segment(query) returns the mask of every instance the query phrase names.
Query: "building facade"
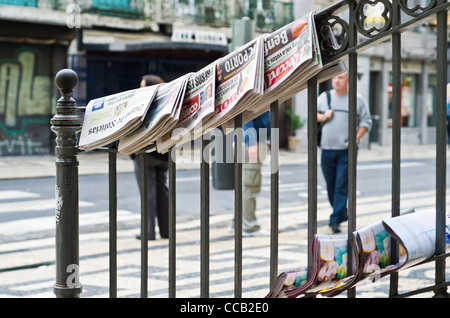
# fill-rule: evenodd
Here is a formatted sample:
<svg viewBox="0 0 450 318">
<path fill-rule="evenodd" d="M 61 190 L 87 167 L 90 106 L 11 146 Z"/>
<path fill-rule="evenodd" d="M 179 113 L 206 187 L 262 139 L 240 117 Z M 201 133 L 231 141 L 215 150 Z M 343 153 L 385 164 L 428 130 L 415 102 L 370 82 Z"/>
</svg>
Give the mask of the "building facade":
<svg viewBox="0 0 450 318">
<path fill-rule="evenodd" d="M 80 107 L 92 99 L 138 87 L 142 76 L 151 73 L 159 75 L 167 82 L 189 72 L 193 72 L 227 54 L 232 43 L 232 21 L 247 16 L 254 20 L 256 33 L 270 32 L 293 20 L 292 1 L 274 0 L 73 0 L 0 0 L 0 156 L 50 154 L 54 148 L 54 135 L 50 130 L 50 120 L 54 114 L 58 93 L 53 83 L 55 74 L 62 68 L 70 68 L 76 71 L 79 77 L 74 97 Z"/>
</svg>

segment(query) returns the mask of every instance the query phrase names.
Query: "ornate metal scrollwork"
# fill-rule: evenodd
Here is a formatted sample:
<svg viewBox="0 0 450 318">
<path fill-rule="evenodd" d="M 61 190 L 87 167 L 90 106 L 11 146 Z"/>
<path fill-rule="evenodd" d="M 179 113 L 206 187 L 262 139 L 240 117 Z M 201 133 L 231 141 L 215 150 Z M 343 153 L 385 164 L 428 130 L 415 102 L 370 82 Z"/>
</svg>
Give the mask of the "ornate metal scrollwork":
<svg viewBox="0 0 450 318">
<path fill-rule="evenodd" d="M 403 11 L 407 14 L 414 17 L 420 16 L 422 13 L 435 7 L 437 3 L 436 0 L 428 0 L 428 4 L 424 8 L 422 5 L 418 4 L 411 8 L 408 5 L 408 0 L 399 0 L 399 4 Z"/>
<path fill-rule="evenodd" d="M 331 57 L 348 49 L 349 41 L 349 27 L 346 21 L 337 16 L 328 16 L 327 18 L 319 21 L 317 28 L 319 36 L 319 41 L 321 52 L 323 57 L 327 58 Z M 335 45 L 330 41 L 329 34 L 331 29 L 332 34 L 333 33 L 337 43 Z"/>
<path fill-rule="evenodd" d="M 367 37 L 373 37 L 390 29 L 392 25 L 392 6 L 390 0 L 363 0 L 358 2 L 355 9 L 356 21 L 356 27 L 361 34 Z"/>
</svg>

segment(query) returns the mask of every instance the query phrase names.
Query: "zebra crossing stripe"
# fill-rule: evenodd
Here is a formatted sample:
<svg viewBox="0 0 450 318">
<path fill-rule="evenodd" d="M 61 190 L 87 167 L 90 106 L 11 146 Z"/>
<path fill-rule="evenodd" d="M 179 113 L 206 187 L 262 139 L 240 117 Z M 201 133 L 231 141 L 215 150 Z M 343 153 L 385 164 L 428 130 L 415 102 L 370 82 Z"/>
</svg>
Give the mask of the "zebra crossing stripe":
<svg viewBox="0 0 450 318">
<path fill-rule="evenodd" d="M 0 213 L 20 212 L 35 211 L 39 211 L 51 209 L 55 209 L 56 203 L 55 199 L 45 199 L 41 200 L 29 200 L 9 202 L 0 203 Z M 80 207 L 88 207 L 93 206 L 93 203 L 88 202 L 84 201 L 80 201 L 79 204 Z"/>
<path fill-rule="evenodd" d="M 4 191 L 0 191 L 0 200 L 17 199 L 33 198 L 37 198 L 41 195 L 34 193 L 18 190 L 6 190 Z"/>
<path fill-rule="evenodd" d="M 55 216 L 48 216 L 46 217 L 28 218 L 0 223 L 0 234 L 5 236 L 12 235 L 21 235 L 32 232 L 55 230 L 56 226 Z M 109 211 L 98 211 L 100 212 L 82 213 L 79 216 L 79 225 L 82 226 L 103 224 L 108 222 L 109 216 Z M 117 220 L 118 222 L 134 220 L 140 220 L 140 214 L 131 212 L 126 210 L 117 210 Z"/>
</svg>

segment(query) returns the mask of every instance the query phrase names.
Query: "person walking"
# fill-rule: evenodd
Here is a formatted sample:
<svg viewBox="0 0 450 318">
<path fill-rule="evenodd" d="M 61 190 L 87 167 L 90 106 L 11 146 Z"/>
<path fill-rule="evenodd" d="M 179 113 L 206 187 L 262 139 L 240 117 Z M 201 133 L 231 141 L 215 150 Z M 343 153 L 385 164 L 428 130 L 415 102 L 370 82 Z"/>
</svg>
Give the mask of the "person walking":
<svg viewBox="0 0 450 318">
<path fill-rule="evenodd" d="M 242 237 L 261 236 L 267 236 L 271 234 L 268 231 L 261 228 L 256 215 L 256 199 L 261 191 L 262 179 L 261 171 L 267 150 L 268 140 L 270 140 L 270 111 L 269 111 L 242 125 L 243 133 L 243 142 L 245 146 L 245 157 L 243 165 L 243 206 Z M 234 231 L 234 220 L 231 225 L 231 230 Z"/>
<path fill-rule="evenodd" d="M 332 89 L 329 93 L 330 100 L 328 105 L 328 99 L 326 91 L 319 95 L 317 107 L 317 121 L 325 123 L 322 129 L 321 146 L 322 150 L 321 157 L 321 166 L 327 189 L 328 199 L 333 209 L 331 216 L 330 214 L 329 224 L 333 233 L 341 233 L 340 224 L 348 219 L 347 201 L 348 197 L 348 116 L 349 109 L 348 90 L 349 81 L 347 73 L 345 72 L 332 78 Z M 357 93 L 357 128 L 356 141 L 358 145 L 363 136 L 372 128 L 372 120 L 367 103 L 361 95 Z"/>
<path fill-rule="evenodd" d="M 271 233 L 261 227 L 256 216 L 256 199 L 261 191 L 262 179 L 261 172 L 267 149 L 267 144 L 270 139 L 270 110 L 242 125 L 245 148 L 245 160 L 242 166 L 242 199 L 243 203 L 242 212 L 242 236 L 246 237 L 251 236 L 267 236 Z"/>
<path fill-rule="evenodd" d="M 135 154 L 131 156 L 134 162 L 134 171 L 139 187 L 140 192 L 141 190 L 141 184 L 140 173 L 141 169 L 140 164 L 140 156 L 146 156 L 146 166 L 143 168 L 147 170 L 147 187 L 146 192 L 140 195 L 147 195 L 148 231 L 148 240 L 155 240 L 156 237 L 155 232 L 156 218 L 158 223 L 160 238 L 169 238 L 168 205 L 168 187 L 167 183 L 168 163 L 168 153 L 162 154 L 155 151 L 149 153 Z M 147 75 L 142 77 L 142 80 L 139 87 L 144 87 L 164 83 L 164 82 L 159 76 L 153 75 Z M 141 235 L 136 235 L 136 239 L 141 239 Z"/>
</svg>

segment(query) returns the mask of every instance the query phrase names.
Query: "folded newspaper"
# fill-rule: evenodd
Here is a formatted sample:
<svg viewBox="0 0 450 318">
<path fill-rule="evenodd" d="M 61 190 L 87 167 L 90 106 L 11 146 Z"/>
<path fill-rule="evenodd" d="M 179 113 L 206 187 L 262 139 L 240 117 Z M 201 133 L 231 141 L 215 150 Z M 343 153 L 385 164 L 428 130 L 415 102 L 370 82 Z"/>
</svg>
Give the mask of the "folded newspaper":
<svg viewBox="0 0 450 318">
<path fill-rule="evenodd" d="M 126 155 L 130 155 L 139 151 L 156 142 L 159 137 L 171 131 L 179 121 L 181 109 L 181 104 L 184 98 L 185 93 L 188 80 L 192 73 L 189 73 L 168 83 L 160 84 L 155 97 L 140 127 L 135 131 L 130 134 L 123 137 L 119 141 L 118 151 Z"/>
<path fill-rule="evenodd" d="M 411 267 L 429 259 L 435 254 L 436 232 L 435 220 L 437 215 L 434 210 L 412 213 L 414 210 L 407 209 L 398 217 L 388 218 L 353 233 L 354 253 L 352 269 L 355 271 L 349 275 L 347 271 L 348 238 L 344 235 L 315 235 L 312 246 L 313 258 L 313 267 L 308 278 L 308 268 L 299 268 L 279 274 L 266 298 L 293 298 L 313 294 L 317 294 L 328 297 L 333 297 L 352 287 L 379 279 L 394 272 Z M 391 238 L 395 238 L 399 243 L 399 260 L 394 264 L 391 260 Z M 446 214 L 446 252 L 450 251 L 450 214 Z"/>
<path fill-rule="evenodd" d="M 157 139 L 156 143 L 158 152 L 165 153 L 171 147 L 181 139 L 188 141 L 192 139 L 196 131 L 202 127 L 206 121 L 210 119 L 214 112 L 215 100 L 215 91 L 216 64 L 212 63 L 199 71 L 191 75 L 188 81 L 187 87 L 183 103 L 181 107 L 181 113 L 178 122 L 173 130 L 168 132 Z"/>
<path fill-rule="evenodd" d="M 228 121 L 233 121 L 235 116 L 239 114 L 245 109 L 251 107 L 262 97 L 264 92 L 263 79 L 263 51 L 264 39 L 260 36 L 217 61 L 216 87 L 215 102 L 215 111 L 211 118 L 204 124 L 203 129 L 204 133 L 223 125 Z"/>
<path fill-rule="evenodd" d="M 79 148 L 88 151 L 98 148 L 116 141 L 135 130 L 141 124 L 156 93 L 157 86 L 135 89 L 100 98 L 91 100 L 86 107 L 83 123 L 79 141 Z"/>
</svg>

